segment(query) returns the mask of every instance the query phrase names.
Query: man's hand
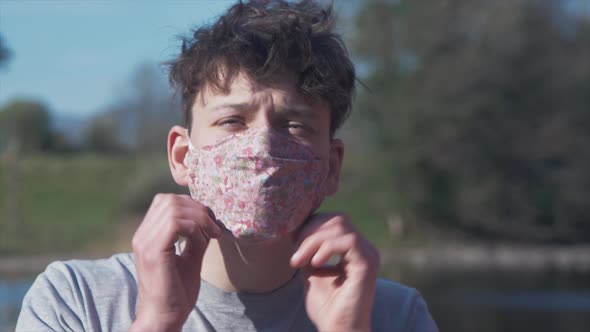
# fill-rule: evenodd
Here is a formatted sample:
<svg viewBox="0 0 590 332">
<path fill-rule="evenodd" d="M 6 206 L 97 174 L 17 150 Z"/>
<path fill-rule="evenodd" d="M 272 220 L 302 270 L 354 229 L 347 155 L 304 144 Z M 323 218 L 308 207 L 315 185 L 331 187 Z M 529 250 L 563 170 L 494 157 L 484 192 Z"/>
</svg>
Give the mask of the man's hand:
<svg viewBox="0 0 590 332">
<path fill-rule="evenodd" d="M 320 214 L 312 216 L 310 221 L 295 235 L 300 246 L 291 259 L 291 265 L 295 268 L 302 268 L 306 280 L 305 295 L 305 304 L 308 315 L 319 331 L 370 331 L 371 325 L 371 315 L 376 285 L 379 257 L 378 251 L 365 239 L 358 232 L 352 225 L 347 216 L 340 214 Z M 339 256 L 341 260 L 338 265 L 329 267 L 325 266 L 332 256 Z"/>
<path fill-rule="evenodd" d="M 131 326 L 130 331 L 172 331 L 181 329 L 196 302 L 200 286 L 200 272 L 204 253 L 210 239 L 220 236 L 222 230 L 211 218 L 206 207 L 186 195 L 164 194 L 157 194 L 132 240 L 138 283 L 138 301 L 136 309 L 136 319 Z M 174 245 L 180 235 L 186 238 L 186 246 L 181 256 L 176 254 Z"/>
</svg>

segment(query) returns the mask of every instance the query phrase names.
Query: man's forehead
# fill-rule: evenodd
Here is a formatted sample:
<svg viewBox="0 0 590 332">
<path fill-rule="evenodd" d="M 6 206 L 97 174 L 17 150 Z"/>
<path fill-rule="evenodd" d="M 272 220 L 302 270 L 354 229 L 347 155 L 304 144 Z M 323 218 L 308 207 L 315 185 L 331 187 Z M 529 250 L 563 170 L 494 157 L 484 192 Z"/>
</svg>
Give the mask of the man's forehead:
<svg viewBox="0 0 590 332">
<path fill-rule="evenodd" d="M 312 112 L 312 109 L 320 106 L 318 102 L 311 100 L 302 95 L 295 86 L 295 80 L 289 75 L 284 75 L 278 76 L 267 83 L 262 83 L 254 81 L 243 74 L 239 74 L 229 82 L 227 91 L 222 91 L 216 88 L 211 84 L 207 84 L 201 91 L 195 100 L 195 104 L 193 108 L 201 109 L 208 112 L 213 112 L 229 108 L 241 110 L 251 108 L 264 103 L 271 103 L 276 107 L 282 108 L 292 112 L 301 113 Z"/>
<path fill-rule="evenodd" d="M 318 111 L 313 109 L 312 107 L 306 104 L 288 103 L 281 103 L 273 105 L 273 111 L 290 117 L 311 118 L 318 118 Z M 220 102 L 203 107 L 203 112 L 214 114 L 226 111 L 250 112 L 257 109 L 260 103 L 252 102 L 233 103 L 231 102 Z"/>
</svg>

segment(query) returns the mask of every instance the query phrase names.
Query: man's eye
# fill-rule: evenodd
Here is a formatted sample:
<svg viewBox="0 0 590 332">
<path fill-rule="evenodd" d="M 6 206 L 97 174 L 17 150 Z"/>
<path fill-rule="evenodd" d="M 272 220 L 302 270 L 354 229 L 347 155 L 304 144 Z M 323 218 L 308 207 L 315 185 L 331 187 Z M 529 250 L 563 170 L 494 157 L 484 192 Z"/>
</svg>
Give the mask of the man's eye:
<svg viewBox="0 0 590 332">
<path fill-rule="evenodd" d="M 304 129 L 304 128 L 301 124 L 293 123 L 289 123 L 288 126 L 291 129 Z"/>
<path fill-rule="evenodd" d="M 304 126 L 301 123 L 290 121 L 284 123 L 284 127 L 291 129 L 292 128 L 301 128 Z"/>
<path fill-rule="evenodd" d="M 245 124 L 240 119 L 230 118 L 229 119 L 225 119 L 218 122 L 218 125 L 224 127 L 235 128 L 243 126 Z"/>
<path fill-rule="evenodd" d="M 288 122 L 286 128 L 287 126 L 288 130 L 294 133 L 311 133 L 312 131 L 310 127 L 302 123 L 298 122 Z"/>
</svg>

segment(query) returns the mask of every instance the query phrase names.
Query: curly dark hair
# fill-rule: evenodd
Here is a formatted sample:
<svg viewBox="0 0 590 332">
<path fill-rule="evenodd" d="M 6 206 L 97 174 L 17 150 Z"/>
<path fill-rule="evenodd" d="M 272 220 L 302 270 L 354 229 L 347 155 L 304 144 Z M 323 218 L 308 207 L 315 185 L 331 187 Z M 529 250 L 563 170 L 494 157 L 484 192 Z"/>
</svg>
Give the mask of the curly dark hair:
<svg viewBox="0 0 590 332">
<path fill-rule="evenodd" d="M 296 75 L 296 87 L 302 95 L 313 100 L 322 100 L 330 106 L 331 116 L 330 132 L 331 136 L 341 126 L 351 111 L 355 88 L 356 73 L 341 37 L 334 32 L 334 18 L 331 5 L 325 8 L 311 0 L 306 0 L 294 3 L 282 0 L 255 0 L 247 2 L 241 1 L 233 6 L 213 24 L 196 29 L 189 38 L 183 38 L 180 56 L 168 63 L 170 67 L 170 83 L 181 94 L 186 124 L 189 129 L 192 119 L 191 108 L 199 91 L 206 85 L 228 94 L 231 82 L 239 72 L 243 72 L 251 79 L 259 83 L 271 83 L 273 78 L 285 71 Z"/>
</svg>

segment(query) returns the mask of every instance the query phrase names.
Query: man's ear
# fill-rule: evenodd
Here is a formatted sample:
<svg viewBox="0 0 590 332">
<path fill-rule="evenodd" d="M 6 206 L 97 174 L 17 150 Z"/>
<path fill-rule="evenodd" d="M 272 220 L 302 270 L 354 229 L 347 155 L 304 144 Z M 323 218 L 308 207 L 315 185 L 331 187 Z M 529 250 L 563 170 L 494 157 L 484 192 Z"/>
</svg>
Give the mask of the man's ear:
<svg viewBox="0 0 590 332">
<path fill-rule="evenodd" d="M 188 170 L 184 163 L 185 157 L 188 151 L 188 140 L 190 139 L 187 135 L 187 129 L 180 126 L 173 126 L 168 133 L 167 146 L 169 166 L 174 179 L 177 184 L 184 187 L 188 186 Z"/>
<path fill-rule="evenodd" d="M 329 172 L 327 182 L 327 190 L 326 194 L 330 196 L 334 195 L 338 190 L 339 186 L 339 182 L 344 151 L 344 146 L 343 142 L 339 139 L 332 139 L 330 143 L 329 166 Z"/>
</svg>

